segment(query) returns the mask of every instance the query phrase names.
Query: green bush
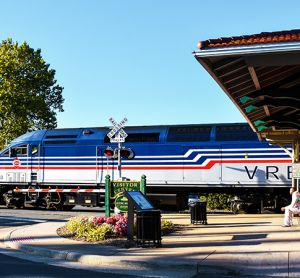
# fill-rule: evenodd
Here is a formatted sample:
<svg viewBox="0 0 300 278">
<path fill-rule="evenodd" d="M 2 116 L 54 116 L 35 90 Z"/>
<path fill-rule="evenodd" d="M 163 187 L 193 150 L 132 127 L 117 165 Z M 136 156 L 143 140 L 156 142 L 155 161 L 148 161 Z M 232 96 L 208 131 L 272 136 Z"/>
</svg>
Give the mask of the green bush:
<svg viewBox="0 0 300 278">
<path fill-rule="evenodd" d="M 65 225 L 65 228 L 70 232 L 76 234 L 78 229 L 80 229 L 81 223 L 80 224 L 81 220 L 82 219 L 75 217 L 71 218 Z"/>
<path fill-rule="evenodd" d="M 174 231 L 175 230 L 175 226 L 174 225 L 171 221 L 167 220 L 163 220 L 165 219 L 161 220 L 161 234 L 164 235 L 168 234 Z"/>
<path fill-rule="evenodd" d="M 127 221 L 123 222 L 111 223 L 107 223 L 103 222 L 105 220 L 109 222 L 112 222 L 113 218 L 101 218 L 73 217 L 65 224 L 64 228 L 66 229 L 75 236 L 75 238 L 93 242 L 104 240 L 109 238 L 113 238 L 117 236 L 125 236 L 124 232 L 120 233 L 120 229 L 122 228 L 122 231 L 127 231 Z M 175 230 L 175 226 L 171 221 L 167 220 L 161 220 L 161 234 L 165 235 L 174 231 Z"/>
<path fill-rule="evenodd" d="M 114 230 L 112 226 L 108 224 L 103 224 L 100 226 L 93 227 L 93 229 L 88 230 L 85 235 L 85 239 L 88 241 L 99 241 L 107 239 L 111 237 L 112 237 L 113 233 Z"/>
<path fill-rule="evenodd" d="M 93 229 L 93 224 L 88 222 L 83 222 L 81 219 L 77 218 L 73 218 L 68 222 L 66 223 L 65 227 L 72 233 L 74 233 L 76 238 L 86 238 L 87 234 L 88 236 L 89 231 Z"/>
<path fill-rule="evenodd" d="M 223 193 L 209 193 L 207 199 L 207 207 L 212 210 L 218 209 L 225 210 L 229 210 L 230 208 L 230 204 L 228 201 L 228 199 L 232 198 L 232 195 Z"/>
</svg>

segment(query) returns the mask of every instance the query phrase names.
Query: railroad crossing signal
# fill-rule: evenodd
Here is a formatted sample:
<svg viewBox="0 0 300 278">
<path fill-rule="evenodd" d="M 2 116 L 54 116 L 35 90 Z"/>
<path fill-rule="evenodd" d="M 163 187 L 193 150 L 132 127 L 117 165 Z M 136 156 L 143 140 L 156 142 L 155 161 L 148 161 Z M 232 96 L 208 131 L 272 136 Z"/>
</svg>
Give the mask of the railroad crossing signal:
<svg viewBox="0 0 300 278">
<path fill-rule="evenodd" d="M 114 159 L 118 158 L 119 153 L 120 155 L 120 157 L 123 158 L 129 159 L 129 160 L 134 158 L 135 154 L 133 150 L 129 148 L 121 147 L 120 149 L 118 148 L 113 149 L 113 148 L 109 146 L 104 150 L 104 154 L 106 158 L 110 159 Z"/>
<path fill-rule="evenodd" d="M 110 147 L 107 147 L 104 151 L 104 155 L 108 158 L 113 158 L 114 154 L 114 150 Z"/>
<path fill-rule="evenodd" d="M 125 158 L 129 159 L 129 160 L 134 158 L 135 154 L 133 150 L 129 148 L 122 147 L 120 150 L 120 156 L 123 158 Z"/>
<path fill-rule="evenodd" d="M 128 136 L 126 132 L 123 129 L 124 126 L 127 121 L 127 118 L 125 118 L 119 123 L 118 123 L 112 118 L 109 119 L 109 120 L 113 125 L 112 129 L 111 130 L 107 135 L 110 139 L 110 142 L 117 143 L 125 142 L 125 138 Z"/>
<path fill-rule="evenodd" d="M 118 147 L 114 149 L 114 150 L 110 147 L 109 147 L 104 151 L 105 157 L 113 159 L 118 158 L 118 167 L 119 179 L 122 179 L 121 170 L 121 164 L 122 164 L 121 160 L 122 158 L 126 158 L 130 159 L 134 158 L 134 152 L 130 149 L 128 149 L 124 147 L 122 147 L 122 143 L 125 142 L 125 138 L 128 136 L 126 132 L 122 129 L 127 121 L 127 118 L 125 118 L 119 123 L 118 123 L 111 117 L 109 120 L 112 124 L 113 125 L 110 132 L 106 135 L 110 138 L 110 143 L 118 143 Z"/>
</svg>

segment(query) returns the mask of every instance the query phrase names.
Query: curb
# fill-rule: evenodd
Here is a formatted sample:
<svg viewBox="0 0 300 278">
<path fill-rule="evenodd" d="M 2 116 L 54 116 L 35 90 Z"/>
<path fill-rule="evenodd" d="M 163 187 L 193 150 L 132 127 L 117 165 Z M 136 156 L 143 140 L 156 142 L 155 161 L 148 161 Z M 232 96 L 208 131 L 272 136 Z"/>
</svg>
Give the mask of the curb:
<svg viewBox="0 0 300 278">
<path fill-rule="evenodd" d="M 36 226 L 34 233 L 30 233 L 26 230 L 22 231 L 22 227 L 14 228 L 9 231 L 3 232 L 2 236 L 5 247 L 19 251 L 25 254 L 64 261 L 84 264 L 97 267 L 110 268 L 116 268 L 121 274 L 124 269 L 131 271 L 138 271 L 138 275 L 153 271 L 152 275 L 156 275 L 157 271 L 165 273 L 169 272 L 178 275 L 181 271 L 181 277 L 193 277 L 183 275 L 191 274 L 210 278 L 218 275 L 221 277 L 271 277 L 299 277 L 300 265 L 300 250 L 292 251 L 259 251 L 253 253 L 250 248 L 247 253 L 244 249 L 243 254 L 235 253 L 222 253 L 214 252 L 210 253 L 205 257 L 192 256 L 189 260 L 186 256 L 182 261 L 180 256 L 173 259 L 170 257 L 164 258 L 164 252 L 159 252 L 159 256 L 149 253 L 144 248 L 143 252 L 126 251 L 119 253 L 117 252 L 101 253 L 105 255 L 98 255 L 95 251 L 93 255 L 89 254 L 88 248 L 82 253 L 80 247 L 72 247 L 71 251 L 67 251 L 62 249 L 50 249 L 52 243 L 58 247 L 63 242 L 59 236 L 54 236 L 54 226 L 52 231 L 48 231 L 54 238 L 53 242 L 49 242 L 39 239 L 39 230 L 40 226 Z M 48 225 L 43 227 L 49 229 Z M 165 276 L 168 277 L 176 277 L 174 276 Z M 144 262 L 142 258 L 146 258 Z"/>
<path fill-rule="evenodd" d="M 177 260 L 158 260 L 154 260 L 151 262 L 130 260 L 126 259 L 122 256 L 110 256 L 94 255 L 84 254 L 79 252 L 69 251 L 62 251 L 32 246 L 11 240 L 13 233 L 19 229 L 14 229 L 6 234 L 3 239 L 4 245 L 8 248 L 16 250 L 29 255 L 40 256 L 59 260 L 63 260 L 71 262 L 76 262 L 84 264 L 99 266 L 104 265 L 112 265 L 122 267 L 144 268 L 155 269 L 159 268 L 160 269 L 184 270 L 193 271 L 197 272 L 198 266 L 198 262 L 192 261 L 189 263 L 181 263 Z"/>
<path fill-rule="evenodd" d="M 9 248 L 14 249 L 26 254 L 45 257 L 54 259 L 80 263 L 89 265 L 100 266 L 117 266 L 129 270 L 131 269 L 143 271 L 155 270 L 166 271 L 178 271 L 178 273 L 184 271 L 200 275 L 206 275 L 205 277 L 217 275 L 221 277 L 258 277 L 274 277 L 274 274 L 266 273 L 262 276 L 261 271 L 257 272 L 257 271 L 246 272 L 232 265 L 224 266 L 226 265 L 215 265 L 205 264 L 204 261 L 198 262 L 192 261 L 189 263 L 180 264 L 179 260 L 153 260 L 152 262 L 128 260 L 121 256 L 112 256 L 90 255 L 77 252 L 60 251 L 56 250 L 30 246 L 20 243 L 8 241 L 13 231 L 7 234 L 5 241 L 5 245 Z M 287 276 L 283 273 L 275 276 L 280 277 L 299 277 L 294 275 L 290 276 Z"/>
</svg>

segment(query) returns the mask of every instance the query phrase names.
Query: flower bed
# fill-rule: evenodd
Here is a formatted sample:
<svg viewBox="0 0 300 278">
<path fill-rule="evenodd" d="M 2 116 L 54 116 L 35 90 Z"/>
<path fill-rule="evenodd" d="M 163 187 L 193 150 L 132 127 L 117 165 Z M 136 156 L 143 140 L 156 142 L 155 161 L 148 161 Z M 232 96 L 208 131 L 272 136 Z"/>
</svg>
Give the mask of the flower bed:
<svg viewBox="0 0 300 278">
<path fill-rule="evenodd" d="M 62 228 L 58 229 L 58 235 L 66 237 L 71 237 L 75 239 L 88 241 L 91 242 L 99 242 L 110 239 L 116 239 L 125 238 L 127 234 L 128 221 L 126 216 L 116 215 L 115 216 L 109 217 L 99 216 L 101 217 L 74 217 L 69 220 Z M 175 226 L 171 221 L 167 220 L 161 220 L 161 232 L 163 236 L 174 231 L 175 230 Z"/>
<path fill-rule="evenodd" d="M 104 240 L 110 238 L 116 238 L 125 236 L 127 233 L 127 217 L 116 215 L 118 216 L 106 217 L 89 217 L 91 218 L 85 217 L 73 217 L 65 224 L 64 228 L 66 229 L 78 239 L 83 239 L 87 241 L 99 241 Z"/>
</svg>

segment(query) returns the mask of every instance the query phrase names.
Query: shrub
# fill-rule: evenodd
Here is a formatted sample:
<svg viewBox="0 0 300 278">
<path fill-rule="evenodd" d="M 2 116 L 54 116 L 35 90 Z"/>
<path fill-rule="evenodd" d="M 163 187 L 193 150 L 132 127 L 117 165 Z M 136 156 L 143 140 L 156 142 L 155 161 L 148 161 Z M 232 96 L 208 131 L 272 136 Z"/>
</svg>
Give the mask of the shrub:
<svg viewBox="0 0 300 278">
<path fill-rule="evenodd" d="M 88 230 L 85 235 L 86 240 L 91 241 L 99 241 L 107 239 L 111 237 L 113 237 L 112 236 L 114 232 L 114 228 L 112 225 L 105 223 L 102 224 L 102 225 L 94 227 L 93 228 Z"/>
<path fill-rule="evenodd" d="M 209 193 L 207 199 L 207 206 L 208 208 L 213 210 L 216 209 L 230 209 L 230 204 L 228 201 L 228 199 L 232 198 L 232 195 L 223 193 Z"/>
<path fill-rule="evenodd" d="M 70 233 L 74 234 L 77 239 L 83 239 L 87 241 L 99 241 L 104 240 L 110 238 L 122 237 L 127 235 L 128 226 L 127 217 L 116 215 L 118 216 L 106 217 L 90 217 L 92 218 L 84 217 L 74 217 L 69 220 L 65 225 L 65 227 Z M 167 220 L 161 220 L 161 232 L 163 236 L 174 231 L 175 227 L 171 221 Z"/>
<path fill-rule="evenodd" d="M 74 234 L 76 238 L 84 239 L 90 241 L 97 241 L 106 239 L 112 237 L 125 236 L 127 233 L 127 218 L 123 216 L 114 216 L 110 217 L 93 217 L 89 218 L 85 217 L 79 218 L 81 217 L 74 217 L 69 220 L 65 225 L 65 227 L 69 232 Z"/>
<path fill-rule="evenodd" d="M 81 219 L 76 217 L 71 218 L 65 225 L 65 228 L 70 232 L 74 234 L 76 234 L 78 229 L 80 229 L 81 223 Z"/>
<path fill-rule="evenodd" d="M 175 230 L 175 226 L 174 225 L 171 221 L 167 220 L 161 220 L 161 234 L 164 235 L 168 234 L 174 231 Z"/>
</svg>

